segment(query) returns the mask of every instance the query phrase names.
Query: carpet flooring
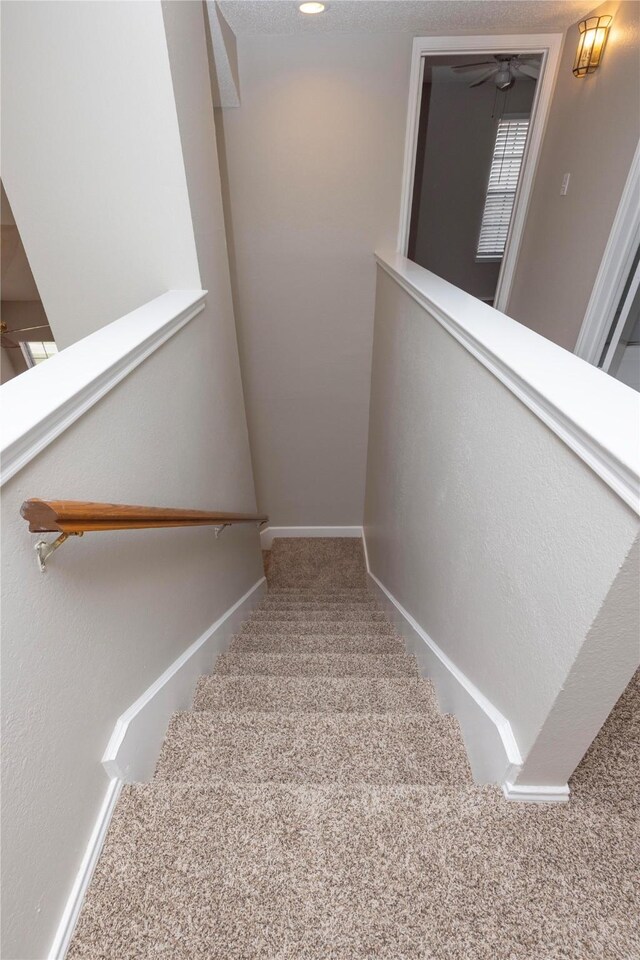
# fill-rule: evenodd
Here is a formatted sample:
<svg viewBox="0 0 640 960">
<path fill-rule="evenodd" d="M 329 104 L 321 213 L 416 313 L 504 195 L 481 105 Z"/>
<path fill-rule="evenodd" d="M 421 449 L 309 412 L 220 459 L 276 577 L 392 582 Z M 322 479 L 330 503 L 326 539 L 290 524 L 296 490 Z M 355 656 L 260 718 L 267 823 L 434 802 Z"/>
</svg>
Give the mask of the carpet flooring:
<svg viewBox="0 0 640 960">
<path fill-rule="evenodd" d="M 192 711 L 172 717 L 152 783 L 124 787 L 67 956 L 73 960 L 164 958 L 168 960 L 410 960 L 640 960 L 637 815 L 640 796 L 640 678 L 635 677 L 572 778 L 572 800 L 566 805 L 548 806 L 507 803 L 498 788 L 474 786 L 456 721 L 439 713 L 433 690 L 366 589 L 361 546 L 358 540 L 275 540 L 265 561 L 270 588 L 266 598 L 196 688 Z"/>
</svg>

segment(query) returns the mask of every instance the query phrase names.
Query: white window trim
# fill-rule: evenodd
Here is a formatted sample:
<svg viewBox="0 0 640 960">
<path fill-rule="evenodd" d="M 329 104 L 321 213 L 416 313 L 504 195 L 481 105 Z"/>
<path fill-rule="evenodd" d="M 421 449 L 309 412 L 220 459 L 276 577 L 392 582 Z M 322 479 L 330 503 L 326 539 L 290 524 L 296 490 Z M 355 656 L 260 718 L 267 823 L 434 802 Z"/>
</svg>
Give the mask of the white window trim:
<svg viewBox="0 0 640 960">
<path fill-rule="evenodd" d="M 33 356 L 29 345 L 33 342 L 46 343 L 55 341 L 26 341 L 26 340 L 19 343 L 21 351 L 28 368 L 31 368 L 37 365 L 37 364 Z"/>
<path fill-rule="evenodd" d="M 19 346 L 25 362 L 28 368 L 35 366 L 30 350 L 23 341 L 20 341 Z"/>
<path fill-rule="evenodd" d="M 407 256 L 411 212 L 424 63 L 424 57 L 436 55 L 510 53 L 538 54 L 542 56 L 541 70 L 531 111 L 530 131 L 512 216 L 508 240 L 499 275 L 494 303 L 497 309 L 505 311 L 513 282 L 537 165 L 556 80 L 563 40 L 563 34 L 540 34 L 536 35 L 506 35 L 443 37 L 419 37 L 414 39 L 411 65 L 410 82 L 397 252 L 402 256 Z"/>
<path fill-rule="evenodd" d="M 505 113 L 498 119 L 487 180 L 487 184 L 476 245 L 476 251 L 475 260 L 480 263 L 491 262 L 501 262 L 504 258 L 506 250 L 506 242 L 504 251 L 500 254 L 482 254 L 479 250 L 484 222 L 486 206 L 489 195 L 489 189 L 497 139 L 498 134 L 501 123 L 505 122 L 520 121 L 528 120 L 527 143 L 531 126 L 529 113 Z M 518 182 L 519 182 L 526 153 L 526 145 L 518 175 Z M 517 187 L 514 197 L 514 207 L 515 205 L 515 195 L 517 195 Z M 510 220 L 513 218 L 513 207 L 512 209 Z"/>
</svg>

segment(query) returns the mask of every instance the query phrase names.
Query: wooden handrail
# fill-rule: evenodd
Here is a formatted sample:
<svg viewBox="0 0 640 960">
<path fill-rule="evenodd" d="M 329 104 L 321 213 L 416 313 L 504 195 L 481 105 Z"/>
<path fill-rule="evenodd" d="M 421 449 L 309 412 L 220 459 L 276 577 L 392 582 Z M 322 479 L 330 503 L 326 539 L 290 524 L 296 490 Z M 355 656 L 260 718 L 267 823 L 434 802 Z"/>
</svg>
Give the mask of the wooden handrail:
<svg viewBox="0 0 640 960">
<path fill-rule="evenodd" d="M 53 532 L 72 534 L 105 530 L 118 530 L 186 526 L 213 525 L 219 527 L 235 524 L 248 523 L 265 524 L 269 518 L 265 515 L 241 514 L 102 503 L 79 501 L 45 500 L 34 498 L 24 502 L 20 510 L 21 516 L 29 522 L 29 530 L 34 533 Z"/>
</svg>

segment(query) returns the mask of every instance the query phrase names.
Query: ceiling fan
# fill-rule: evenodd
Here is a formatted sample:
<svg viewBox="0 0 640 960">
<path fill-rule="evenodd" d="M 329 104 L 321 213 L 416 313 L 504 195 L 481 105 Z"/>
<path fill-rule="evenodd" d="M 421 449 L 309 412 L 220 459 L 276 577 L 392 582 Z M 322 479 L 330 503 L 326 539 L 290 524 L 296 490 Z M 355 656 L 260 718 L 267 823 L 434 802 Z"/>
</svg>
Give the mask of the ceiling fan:
<svg viewBox="0 0 640 960">
<path fill-rule="evenodd" d="M 11 335 L 25 332 L 29 332 L 37 330 L 49 330 L 49 324 L 19 328 L 9 331 L 6 321 L 0 321 L 0 344 L 2 348 L 15 349 L 20 349 L 20 342 L 14 342 Z"/>
<path fill-rule="evenodd" d="M 540 60 L 526 55 L 495 55 L 492 59 L 480 62 L 451 67 L 455 72 L 460 73 L 478 70 L 485 67 L 480 76 L 468 86 L 473 87 L 480 85 L 492 78 L 498 90 L 508 90 L 520 74 L 538 80 L 540 72 Z"/>
</svg>

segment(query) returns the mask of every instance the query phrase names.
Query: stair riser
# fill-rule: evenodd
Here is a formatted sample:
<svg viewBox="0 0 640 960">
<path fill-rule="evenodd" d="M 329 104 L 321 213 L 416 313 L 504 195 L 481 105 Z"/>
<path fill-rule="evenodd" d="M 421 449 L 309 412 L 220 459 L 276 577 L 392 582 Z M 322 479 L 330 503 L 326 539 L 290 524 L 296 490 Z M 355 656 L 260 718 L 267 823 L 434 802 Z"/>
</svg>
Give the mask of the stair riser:
<svg viewBox="0 0 640 960">
<path fill-rule="evenodd" d="M 275 636 L 256 634 L 243 634 L 232 638 L 229 649 L 234 653 L 254 652 L 263 653 L 295 654 L 299 653 L 332 654 L 400 654 L 406 651 L 400 638 L 389 635 L 372 635 L 368 637 L 356 637 L 311 634 L 307 635 Z"/>
<path fill-rule="evenodd" d="M 213 673 L 217 675 L 253 675 L 276 676 L 338 677 L 417 676 L 418 672 L 416 659 L 406 654 L 380 654 L 376 655 L 360 654 L 343 655 L 329 654 L 271 654 L 257 653 L 253 654 L 228 653 L 218 656 Z"/>
<path fill-rule="evenodd" d="M 347 587 L 329 586 L 322 589 L 314 589 L 309 587 L 293 586 L 286 587 L 275 584 L 269 586 L 269 592 L 268 596 L 272 597 L 289 596 L 300 594 L 306 596 L 312 595 L 323 596 L 346 597 L 373 597 L 373 594 L 367 588 L 366 584 L 359 587 Z"/>
<path fill-rule="evenodd" d="M 371 715 L 342 714 L 337 716 L 299 713 L 285 715 L 188 713 L 173 715 L 156 772 L 156 780 L 198 782 L 225 779 L 241 782 L 346 783 L 442 785 L 469 783 L 469 770 L 455 722 L 446 717 L 426 718 L 421 715 Z"/>
<path fill-rule="evenodd" d="M 302 678 L 273 678 L 257 676 L 242 677 L 206 677 L 200 679 L 195 695 L 192 709 L 198 711 L 238 711 L 291 713 L 300 712 L 327 713 L 423 713 L 426 717 L 439 715 L 430 683 L 421 679 L 410 679 Z"/>
<path fill-rule="evenodd" d="M 367 599 L 357 600 L 346 598 L 342 601 L 306 600 L 296 600 L 268 599 L 262 602 L 256 610 L 335 610 L 339 611 L 346 610 L 370 610 L 374 612 L 382 612 L 379 604 L 374 600 Z"/>
<path fill-rule="evenodd" d="M 318 621 L 337 622 L 355 621 L 365 623 L 389 623 L 388 619 L 384 613 L 376 610 L 349 609 L 337 610 L 271 610 L 260 609 L 255 612 L 250 619 L 251 622 L 292 621 L 314 622 Z"/>
<path fill-rule="evenodd" d="M 270 620 L 268 621 L 246 621 L 240 629 L 239 634 L 266 635 L 293 635 L 304 636 L 310 634 L 359 637 L 383 635 L 396 636 L 394 628 L 387 622 L 349 621 L 294 621 Z"/>
</svg>

